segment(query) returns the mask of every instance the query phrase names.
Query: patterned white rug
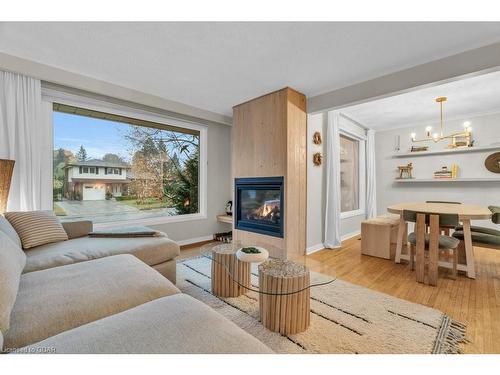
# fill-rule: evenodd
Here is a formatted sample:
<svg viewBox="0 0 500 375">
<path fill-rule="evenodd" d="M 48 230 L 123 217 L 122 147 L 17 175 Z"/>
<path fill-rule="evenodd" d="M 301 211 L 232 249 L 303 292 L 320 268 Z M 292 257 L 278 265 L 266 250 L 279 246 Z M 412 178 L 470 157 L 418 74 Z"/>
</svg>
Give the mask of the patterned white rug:
<svg viewBox="0 0 500 375">
<path fill-rule="evenodd" d="M 245 295 L 235 298 L 220 298 L 211 294 L 211 260 L 201 257 L 196 257 L 178 262 L 177 271 L 177 286 L 184 292 L 202 301 L 266 344 L 277 353 L 453 353 L 460 353 L 459 345 L 465 341 L 465 326 L 451 319 L 440 311 L 370 290 L 338 279 L 329 285 L 311 288 L 311 324 L 307 331 L 294 335 L 285 336 L 268 330 L 259 323 L 258 293 L 250 291 Z M 252 267 L 252 285 L 258 286 L 257 267 Z M 315 272 L 311 272 L 311 280 L 319 276 Z"/>
</svg>

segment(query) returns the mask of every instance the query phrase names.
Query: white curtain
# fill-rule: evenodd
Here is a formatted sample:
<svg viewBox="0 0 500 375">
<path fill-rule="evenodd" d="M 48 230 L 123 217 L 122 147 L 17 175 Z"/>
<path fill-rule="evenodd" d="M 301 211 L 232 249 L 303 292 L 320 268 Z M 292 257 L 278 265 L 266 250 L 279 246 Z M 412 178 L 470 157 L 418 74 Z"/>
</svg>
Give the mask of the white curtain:
<svg viewBox="0 0 500 375">
<path fill-rule="evenodd" d="M 366 174 L 367 178 L 366 201 L 366 214 L 367 218 L 377 217 L 376 187 L 376 171 L 375 148 L 375 131 L 371 129 L 367 131 L 366 156 Z"/>
<path fill-rule="evenodd" d="M 340 225 L 341 221 L 341 196 L 340 173 L 340 138 L 339 131 L 340 113 L 336 111 L 332 111 L 328 113 L 327 139 L 326 144 L 326 171 L 327 175 L 326 194 L 325 225 L 325 237 L 324 246 L 327 248 L 336 248 L 341 246 L 341 229 Z"/>
<path fill-rule="evenodd" d="M 50 103 L 42 103 L 41 88 L 41 82 L 36 79 L 12 73 L 0 71 L 0 158 L 15 160 L 15 164 L 7 208 L 8 211 L 46 210 L 52 208 L 52 140 L 51 107 Z"/>
</svg>

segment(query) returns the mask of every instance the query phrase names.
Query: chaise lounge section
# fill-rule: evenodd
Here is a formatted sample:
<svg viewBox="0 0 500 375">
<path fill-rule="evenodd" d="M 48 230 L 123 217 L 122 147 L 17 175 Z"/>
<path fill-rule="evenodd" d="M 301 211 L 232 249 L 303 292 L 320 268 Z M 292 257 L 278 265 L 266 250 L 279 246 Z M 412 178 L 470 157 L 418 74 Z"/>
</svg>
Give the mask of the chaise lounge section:
<svg viewBox="0 0 500 375">
<path fill-rule="evenodd" d="M 175 284 L 176 280 L 176 264 L 175 259 L 180 253 L 180 249 L 177 243 L 171 240 L 163 233 L 157 237 L 117 238 L 91 238 L 87 235 L 93 231 L 93 225 L 91 221 L 75 221 L 63 222 L 62 225 L 68 236 L 69 240 L 46 244 L 25 250 L 27 258 L 24 273 L 32 272 L 109 256 L 123 254 L 131 254 L 155 269 Z M 13 242 L 21 246 L 21 240 L 13 227 L 4 217 L 0 215 L 0 230 L 7 234 Z"/>
</svg>

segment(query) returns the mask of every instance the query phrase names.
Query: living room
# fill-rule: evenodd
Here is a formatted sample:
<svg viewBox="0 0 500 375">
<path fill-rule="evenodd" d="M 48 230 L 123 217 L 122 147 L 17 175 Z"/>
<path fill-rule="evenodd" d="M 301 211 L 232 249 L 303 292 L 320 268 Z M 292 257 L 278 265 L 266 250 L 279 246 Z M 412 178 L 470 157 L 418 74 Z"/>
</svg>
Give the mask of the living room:
<svg viewBox="0 0 500 375">
<path fill-rule="evenodd" d="M 11 22 L 0 22 L 0 353 L 0 361 L 19 361 L 17 354 L 165 354 L 184 362 L 177 354 L 235 354 L 219 360 L 237 363 L 243 354 L 258 355 L 258 366 L 294 358 L 310 366 L 311 354 L 377 354 L 391 361 L 413 361 L 411 354 L 499 354 L 500 203 L 497 192 L 500 186 L 500 55 L 500 22 L 469 22 L 459 17 L 453 22 L 188 22 L 87 22 Z"/>
</svg>

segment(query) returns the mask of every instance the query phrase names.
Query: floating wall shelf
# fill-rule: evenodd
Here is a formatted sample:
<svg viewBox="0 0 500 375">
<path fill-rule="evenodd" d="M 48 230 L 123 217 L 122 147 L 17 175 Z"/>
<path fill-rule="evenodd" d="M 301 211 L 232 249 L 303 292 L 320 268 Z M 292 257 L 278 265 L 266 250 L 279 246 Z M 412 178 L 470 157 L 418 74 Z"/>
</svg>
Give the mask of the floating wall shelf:
<svg viewBox="0 0 500 375">
<path fill-rule="evenodd" d="M 469 182 L 500 182 L 500 175 L 499 177 L 485 178 L 466 178 L 444 179 L 436 179 L 432 178 L 428 179 L 395 179 L 394 182 L 399 183 L 446 183 Z"/>
<path fill-rule="evenodd" d="M 453 154 L 474 152 L 489 151 L 493 151 L 500 150 L 500 144 L 495 145 L 484 146 L 472 147 L 467 147 L 452 149 L 447 149 L 432 151 L 409 152 L 405 153 L 396 153 L 391 156 L 394 158 L 400 158 L 417 157 L 430 155 L 449 154 Z"/>
</svg>

